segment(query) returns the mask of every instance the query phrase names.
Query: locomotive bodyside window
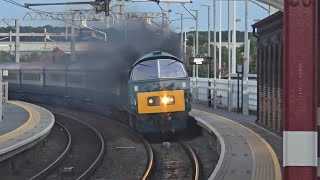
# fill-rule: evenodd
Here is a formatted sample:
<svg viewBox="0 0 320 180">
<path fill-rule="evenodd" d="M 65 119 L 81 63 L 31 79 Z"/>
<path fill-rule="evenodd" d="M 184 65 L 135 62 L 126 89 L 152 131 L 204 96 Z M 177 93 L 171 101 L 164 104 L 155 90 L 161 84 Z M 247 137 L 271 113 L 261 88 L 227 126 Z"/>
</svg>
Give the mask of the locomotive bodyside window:
<svg viewBox="0 0 320 180">
<path fill-rule="evenodd" d="M 16 80 L 18 76 L 19 75 L 15 72 L 10 72 L 9 71 L 8 76 L 3 76 L 4 80 Z"/>
<path fill-rule="evenodd" d="M 49 76 L 50 78 L 49 79 L 53 81 L 58 82 L 64 81 L 65 76 L 63 75 L 65 74 L 59 74 L 53 73 L 55 74 L 50 74 Z"/>
<path fill-rule="evenodd" d="M 41 77 L 40 74 L 32 73 L 27 73 L 23 74 L 23 80 L 36 81 L 40 81 Z"/>
<path fill-rule="evenodd" d="M 73 83 L 80 84 L 82 82 L 82 78 L 84 78 L 80 75 L 69 74 L 67 77 L 69 83 Z"/>
</svg>

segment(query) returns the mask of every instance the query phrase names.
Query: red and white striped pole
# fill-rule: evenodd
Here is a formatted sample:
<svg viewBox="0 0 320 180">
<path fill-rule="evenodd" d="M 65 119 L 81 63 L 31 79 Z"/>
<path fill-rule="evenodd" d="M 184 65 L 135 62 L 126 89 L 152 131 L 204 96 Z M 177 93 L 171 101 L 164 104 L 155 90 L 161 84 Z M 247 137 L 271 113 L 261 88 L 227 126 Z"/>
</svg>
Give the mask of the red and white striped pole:
<svg viewBox="0 0 320 180">
<path fill-rule="evenodd" d="M 284 0 L 284 109 L 283 156 L 284 180 L 315 180 L 317 177 L 317 39 L 317 32 L 318 20 L 317 22 L 318 11 L 317 6 L 318 0 Z"/>
</svg>

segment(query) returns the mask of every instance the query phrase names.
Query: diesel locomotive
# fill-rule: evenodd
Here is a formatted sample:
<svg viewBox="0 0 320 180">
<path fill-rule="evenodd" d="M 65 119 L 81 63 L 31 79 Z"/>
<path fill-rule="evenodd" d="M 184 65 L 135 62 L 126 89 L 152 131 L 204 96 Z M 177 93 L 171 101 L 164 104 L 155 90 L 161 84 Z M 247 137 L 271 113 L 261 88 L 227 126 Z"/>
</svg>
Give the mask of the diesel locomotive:
<svg viewBox="0 0 320 180">
<path fill-rule="evenodd" d="M 130 76 L 128 83 L 130 107 L 129 111 L 130 115 L 130 125 L 138 131 L 144 133 L 160 132 L 164 133 L 180 131 L 188 128 L 190 125 L 188 114 L 191 109 L 191 103 L 190 82 L 185 68 L 181 60 L 170 54 L 164 52 L 156 51 L 139 58 L 131 67 L 129 72 Z"/>
</svg>

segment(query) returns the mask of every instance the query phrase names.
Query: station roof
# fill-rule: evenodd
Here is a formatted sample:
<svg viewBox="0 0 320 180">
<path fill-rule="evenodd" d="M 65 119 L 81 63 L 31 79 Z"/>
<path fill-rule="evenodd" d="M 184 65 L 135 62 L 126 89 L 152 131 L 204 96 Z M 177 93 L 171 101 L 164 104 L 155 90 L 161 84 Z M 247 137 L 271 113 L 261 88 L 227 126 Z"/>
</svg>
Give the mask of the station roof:
<svg viewBox="0 0 320 180">
<path fill-rule="evenodd" d="M 284 0 L 256 0 L 258 1 L 265 4 L 269 5 L 277 9 L 278 9 L 283 12 L 284 6 Z"/>
</svg>

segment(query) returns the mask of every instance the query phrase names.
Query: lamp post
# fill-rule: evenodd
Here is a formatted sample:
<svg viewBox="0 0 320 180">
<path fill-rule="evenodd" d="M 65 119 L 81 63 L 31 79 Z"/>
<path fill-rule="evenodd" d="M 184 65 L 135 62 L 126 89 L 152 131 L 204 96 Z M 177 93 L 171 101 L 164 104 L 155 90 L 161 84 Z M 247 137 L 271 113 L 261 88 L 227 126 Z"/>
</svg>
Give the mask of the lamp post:
<svg viewBox="0 0 320 180">
<path fill-rule="evenodd" d="M 187 38 L 188 36 L 192 36 L 193 42 L 193 55 L 195 55 L 195 39 L 196 39 L 194 35 L 190 33 L 186 35 L 186 40 L 187 42 Z"/>
<path fill-rule="evenodd" d="M 195 11 L 196 15 L 195 14 L 196 28 L 196 50 L 195 55 L 198 55 L 199 47 L 199 41 L 198 26 L 198 10 L 192 9 L 189 10 L 194 11 Z"/>
<path fill-rule="evenodd" d="M 181 13 L 175 13 L 179 15 L 180 15 L 180 19 L 181 25 L 180 30 L 181 28 L 180 34 L 181 32 L 181 39 L 180 44 L 181 52 L 180 50 L 181 54 L 181 60 L 184 61 L 184 60 L 183 56 L 184 58 L 183 51 L 184 51 L 183 48 L 183 14 Z"/>
<path fill-rule="evenodd" d="M 210 7 L 212 6 L 205 5 L 201 5 L 208 8 L 208 48 L 207 53 L 210 58 L 211 53 L 210 55 L 210 46 L 211 40 L 210 42 L 211 39 L 210 34 L 211 36 L 210 31 Z M 208 74 L 209 76 L 209 71 Z"/>
<path fill-rule="evenodd" d="M 222 1 L 220 1 L 219 6 L 219 79 L 221 79 L 221 68 L 222 54 L 221 56 L 222 50 L 221 51 L 222 46 L 222 34 L 221 36 L 222 28 Z"/>
<path fill-rule="evenodd" d="M 231 62 L 230 41 L 230 4 L 231 4 L 230 0 L 228 0 L 228 111 L 231 112 L 232 108 L 232 99 L 231 95 L 232 97 L 231 90 Z"/>
<path fill-rule="evenodd" d="M 20 26 L 19 21 L 17 18 L 15 21 L 16 31 L 15 46 L 15 57 L 16 63 L 19 63 L 20 61 L 20 35 L 19 37 L 20 30 Z"/>
<path fill-rule="evenodd" d="M 210 78 L 211 68 L 211 61 L 209 61 L 208 68 L 208 106 L 211 107 L 211 82 Z M 206 5 L 201 5 L 207 7 L 208 9 L 208 51 L 207 53 L 209 58 L 211 54 L 210 53 L 210 38 L 211 40 L 210 35 L 210 6 Z"/>
<path fill-rule="evenodd" d="M 237 59 L 236 57 L 237 49 L 236 45 L 237 41 L 236 28 L 237 30 L 237 23 L 241 21 L 240 19 L 234 19 L 233 29 L 232 34 L 232 64 L 231 62 L 232 66 L 231 65 L 232 69 L 232 74 L 235 74 L 236 73 L 236 69 Z"/>
<path fill-rule="evenodd" d="M 216 93 L 216 77 L 217 71 L 216 73 L 217 69 L 216 56 L 216 0 L 213 0 L 213 20 L 214 36 L 214 53 L 213 57 L 214 65 L 214 81 L 213 96 L 214 104 L 214 108 L 217 108 Z"/>
<path fill-rule="evenodd" d="M 236 18 L 236 1 L 233 1 L 233 26 L 232 37 L 232 41 L 233 45 L 232 46 L 232 65 L 231 67 L 233 68 L 231 70 L 233 75 L 234 74 L 236 73 L 236 23 L 238 22 Z"/>
<path fill-rule="evenodd" d="M 195 56 L 198 56 L 199 52 L 199 41 L 198 26 L 198 10 L 192 9 L 191 10 L 191 11 L 195 11 L 196 15 L 195 14 L 196 26 L 196 47 Z M 196 63 L 195 67 L 196 73 L 195 72 L 196 76 L 196 85 L 195 83 L 196 91 L 196 98 L 198 101 L 198 87 L 197 89 L 198 83 L 198 66 Z"/>
<path fill-rule="evenodd" d="M 248 115 L 249 113 L 249 96 L 247 90 L 248 92 L 248 81 L 249 63 L 249 51 L 248 32 L 248 0 L 245 0 L 245 25 L 244 44 L 244 50 L 243 69 L 243 92 L 242 90 L 243 103 L 242 112 L 244 115 Z"/>
<path fill-rule="evenodd" d="M 195 55 L 195 36 L 192 34 L 187 34 L 186 36 L 186 40 L 187 42 L 187 37 L 190 36 L 192 36 L 193 40 L 193 44 L 192 53 L 194 57 Z M 195 65 L 193 65 L 193 73 L 192 77 L 195 78 Z"/>
</svg>

